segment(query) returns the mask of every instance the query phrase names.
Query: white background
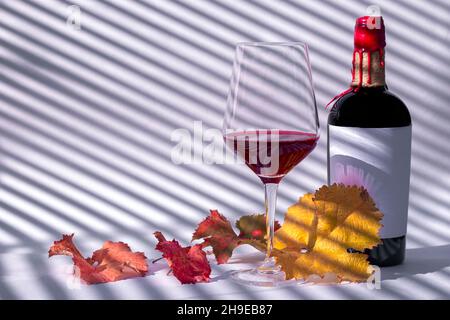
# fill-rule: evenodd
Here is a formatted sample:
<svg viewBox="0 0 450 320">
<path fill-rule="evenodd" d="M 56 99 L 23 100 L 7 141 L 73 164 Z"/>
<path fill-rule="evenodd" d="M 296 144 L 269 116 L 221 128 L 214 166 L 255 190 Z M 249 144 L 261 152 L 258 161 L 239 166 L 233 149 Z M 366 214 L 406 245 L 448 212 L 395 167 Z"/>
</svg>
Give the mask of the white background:
<svg viewBox="0 0 450 320">
<path fill-rule="evenodd" d="M 69 290 L 61 280 L 52 278 L 55 264 L 68 265 L 69 259 L 45 260 L 49 245 L 63 233 L 75 233 L 75 239 L 86 256 L 108 239 L 128 242 L 134 250 L 145 251 L 150 258 L 155 257 L 153 231 L 158 230 L 187 244 L 196 225 L 213 209 L 217 209 L 231 219 L 262 210 L 263 192 L 260 182 L 247 167 L 234 165 L 176 165 L 171 162 L 172 132 L 179 127 L 193 130 L 194 121 L 203 121 L 204 128 L 221 128 L 235 44 L 239 41 L 269 41 L 302 40 L 309 44 L 321 125 L 321 140 L 314 152 L 281 183 L 278 206 L 279 216 L 301 195 L 326 183 L 326 103 L 349 85 L 355 18 L 365 13 L 368 4 L 379 4 L 385 20 L 388 43 L 386 57 L 388 85 L 408 106 L 413 118 L 412 165 L 407 263 L 388 274 L 385 287 L 377 297 L 450 297 L 450 182 L 450 4 L 448 0 L 355 1 L 167 1 L 93 1 L 35 1 L 2 0 L 0 7 L 0 298 L 141 297 L 211 297 L 229 289 L 239 298 L 328 298 L 359 298 L 373 295 L 356 286 L 348 289 L 326 287 L 270 292 L 245 290 L 226 282 L 184 287 L 178 291 L 154 290 L 160 278 L 154 277 L 89 288 L 86 292 Z M 81 31 L 67 26 L 68 7 L 74 4 L 81 6 Z M 123 290 L 128 286 L 139 286 L 139 290 Z M 161 284 L 169 280 L 161 276 Z"/>
</svg>

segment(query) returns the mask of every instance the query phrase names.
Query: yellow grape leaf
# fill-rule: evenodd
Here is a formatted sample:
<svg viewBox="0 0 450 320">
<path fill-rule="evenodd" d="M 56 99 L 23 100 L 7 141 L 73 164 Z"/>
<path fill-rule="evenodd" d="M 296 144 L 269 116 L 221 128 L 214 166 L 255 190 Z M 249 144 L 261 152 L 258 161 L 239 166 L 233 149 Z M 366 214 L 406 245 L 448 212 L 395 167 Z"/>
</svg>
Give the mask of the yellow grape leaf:
<svg viewBox="0 0 450 320">
<path fill-rule="evenodd" d="M 364 188 L 354 186 L 350 187 L 342 184 L 334 184 L 330 186 L 323 186 L 313 194 L 306 194 L 294 205 L 288 209 L 283 225 L 275 234 L 273 256 L 286 275 L 286 279 L 305 279 L 312 275 L 318 275 L 322 277 L 327 273 L 334 273 L 341 281 L 346 280 L 354 282 L 365 281 L 371 274 L 371 269 L 366 254 L 347 251 L 351 249 L 361 251 L 372 248 L 381 242 L 378 233 L 381 226 L 382 213 L 378 210 L 368 193 Z"/>
</svg>

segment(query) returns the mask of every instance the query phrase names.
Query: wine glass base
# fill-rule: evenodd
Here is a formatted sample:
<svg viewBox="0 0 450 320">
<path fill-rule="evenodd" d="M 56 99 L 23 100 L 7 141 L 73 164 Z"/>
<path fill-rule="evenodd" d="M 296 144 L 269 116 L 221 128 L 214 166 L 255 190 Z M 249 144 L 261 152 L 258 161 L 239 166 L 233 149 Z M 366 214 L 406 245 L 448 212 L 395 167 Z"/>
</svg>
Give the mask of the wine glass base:
<svg viewBox="0 0 450 320">
<path fill-rule="evenodd" d="M 285 276 L 284 272 L 278 270 L 270 271 L 262 271 L 258 269 L 251 269 L 247 270 L 243 270 L 235 271 L 231 274 L 231 279 L 235 282 L 239 284 L 251 286 L 272 287 L 284 286 L 293 284 L 298 283 L 294 280 L 285 280 Z"/>
</svg>

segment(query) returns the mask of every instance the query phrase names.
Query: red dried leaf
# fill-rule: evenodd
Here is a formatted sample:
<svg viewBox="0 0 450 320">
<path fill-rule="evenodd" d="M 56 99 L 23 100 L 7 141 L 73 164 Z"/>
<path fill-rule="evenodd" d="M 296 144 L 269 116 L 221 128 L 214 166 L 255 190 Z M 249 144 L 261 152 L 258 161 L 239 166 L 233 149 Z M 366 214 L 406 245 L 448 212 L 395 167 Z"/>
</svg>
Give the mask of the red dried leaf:
<svg viewBox="0 0 450 320">
<path fill-rule="evenodd" d="M 235 248 L 244 244 L 249 244 L 260 250 L 265 250 L 265 242 L 264 238 L 265 232 L 265 214 L 250 215 L 241 217 L 235 224 L 240 231 L 239 237 L 235 232 L 232 227 L 230 222 L 221 214 L 216 210 L 210 210 L 210 215 L 199 224 L 193 235 L 192 240 L 203 239 L 204 241 L 202 244 L 203 247 L 211 246 L 218 264 L 226 263 L 230 258 Z M 280 228 L 280 224 L 276 221 L 274 229 Z"/>
<path fill-rule="evenodd" d="M 210 246 L 213 248 L 213 252 L 219 265 L 227 262 L 231 256 L 234 249 L 240 244 L 239 239 L 228 220 L 216 210 L 210 210 L 210 215 L 199 224 L 193 235 L 192 240 L 204 239 L 202 247 Z"/>
<path fill-rule="evenodd" d="M 204 242 L 200 245 L 203 247 L 211 246 L 213 250 L 214 255 L 218 264 L 222 264 L 227 263 L 231 256 L 235 248 L 242 244 L 239 238 L 235 234 L 233 235 L 214 236 L 204 239 Z"/>
<path fill-rule="evenodd" d="M 192 284 L 200 282 L 208 282 L 210 277 L 211 269 L 205 253 L 202 249 L 202 245 L 197 244 L 197 245 L 186 247 L 181 247 L 177 240 L 167 241 L 162 233 L 157 231 L 154 234 L 158 241 L 155 249 L 163 253 L 163 257 L 167 260 L 169 266 L 173 272 L 174 276 L 183 284 Z"/>
<path fill-rule="evenodd" d="M 210 215 L 201 222 L 198 226 L 193 235 L 193 239 L 198 239 L 207 237 L 213 235 L 228 235 L 235 234 L 230 222 L 221 214 L 216 210 L 210 210 Z"/>
<path fill-rule="evenodd" d="M 148 270 L 148 267 L 145 255 L 140 252 L 132 252 L 129 246 L 122 242 L 116 242 L 106 241 L 101 249 L 94 252 L 91 258 L 84 258 L 73 242 L 73 234 L 71 235 L 63 235 L 62 239 L 54 242 L 49 251 L 49 257 L 56 255 L 64 255 L 71 256 L 74 263 L 74 274 L 80 277 L 81 280 L 88 284 L 105 283 L 141 276 L 145 276 Z"/>
<path fill-rule="evenodd" d="M 48 253 L 49 253 L 49 257 L 56 255 L 65 255 L 73 257 L 82 257 L 82 255 L 76 247 L 72 241 L 74 234 L 70 234 L 72 235 L 63 235 L 62 239 L 54 242 L 53 246 L 51 246 Z"/>
</svg>

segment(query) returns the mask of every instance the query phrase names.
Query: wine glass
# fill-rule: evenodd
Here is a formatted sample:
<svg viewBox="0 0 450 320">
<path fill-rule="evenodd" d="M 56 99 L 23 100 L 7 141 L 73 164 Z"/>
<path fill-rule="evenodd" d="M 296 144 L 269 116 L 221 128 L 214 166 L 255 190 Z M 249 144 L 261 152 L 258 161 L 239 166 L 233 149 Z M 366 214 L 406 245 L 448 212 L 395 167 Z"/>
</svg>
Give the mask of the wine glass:
<svg viewBox="0 0 450 320">
<path fill-rule="evenodd" d="M 319 138 L 319 124 L 307 45 L 300 42 L 245 42 L 237 44 L 223 126 L 224 142 L 261 180 L 265 188 L 266 240 L 267 244 L 266 259 L 257 269 L 235 271 L 231 277 L 240 283 L 263 286 L 276 286 L 284 283 L 285 275 L 275 263 L 271 255 L 273 247 L 274 223 L 278 185 L 284 176 L 290 171 L 314 149 Z"/>
</svg>

